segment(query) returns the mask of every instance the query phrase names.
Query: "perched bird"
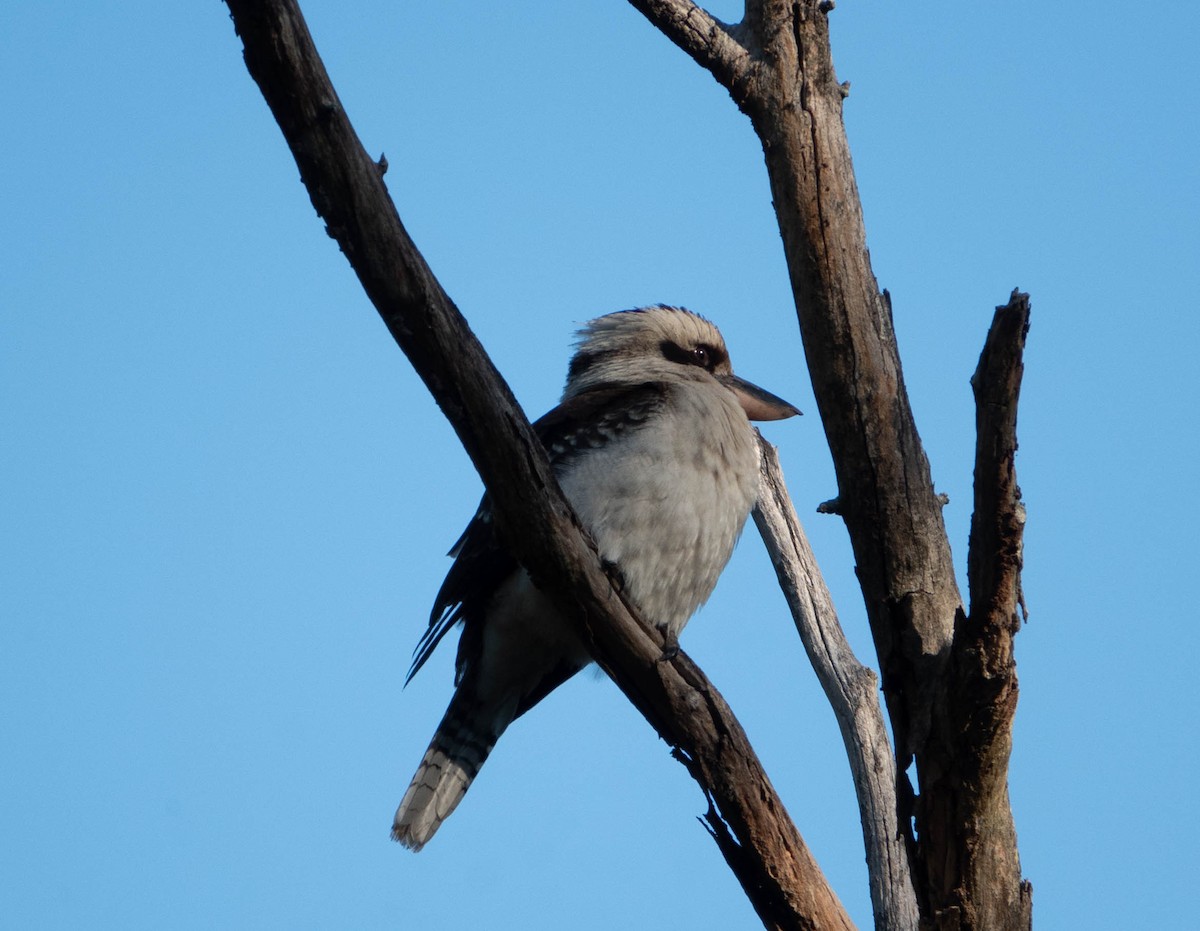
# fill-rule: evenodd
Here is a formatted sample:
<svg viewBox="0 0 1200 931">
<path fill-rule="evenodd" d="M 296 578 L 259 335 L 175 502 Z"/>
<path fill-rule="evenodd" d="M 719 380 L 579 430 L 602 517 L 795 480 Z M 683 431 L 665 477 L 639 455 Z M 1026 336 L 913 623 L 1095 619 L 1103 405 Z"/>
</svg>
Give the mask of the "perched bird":
<svg viewBox="0 0 1200 931">
<path fill-rule="evenodd" d="M 787 402 L 733 375 L 722 335 L 707 319 L 681 308 L 658 305 L 601 316 L 581 328 L 560 404 L 534 424 L 565 495 L 596 542 L 603 560 L 617 567 L 625 594 L 645 620 L 658 626 L 670 644 L 713 589 L 757 498 L 759 450 L 750 421 L 783 419 L 800 413 Z M 395 814 L 392 838 L 418 851 L 457 806 L 500 735 L 510 723 L 592 660 L 568 623 L 495 537 L 486 498 L 450 554 L 455 560 L 435 600 L 428 629 L 415 651 L 410 680 L 453 625 L 463 623 L 457 657 L 455 694 Z"/>
</svg>

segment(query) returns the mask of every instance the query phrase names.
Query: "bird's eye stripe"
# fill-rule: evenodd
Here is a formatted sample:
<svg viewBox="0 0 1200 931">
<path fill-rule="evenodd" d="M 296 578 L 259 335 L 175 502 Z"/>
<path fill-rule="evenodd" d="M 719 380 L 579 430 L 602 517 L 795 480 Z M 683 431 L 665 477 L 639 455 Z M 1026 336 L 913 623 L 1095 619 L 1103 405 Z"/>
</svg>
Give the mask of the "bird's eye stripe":
<svg viewBox="0 0 1200 931">
<path fill-rule="evenodd" d="M 693 364 L 693 361 L 689 353 L 673 341 L 665 340 L 659 345 L 663 355 L 667 360 L 681 364 Z"/>
<path fill-rule="evenodd" d="M 719 348 L 705 344 L 689 349 L 685 349 L 674 342 L 669 340 L 664 340 L 660 346 L 663 356 L 670 361 L 686 365 L 693 365 L 711 371 L 725 358 L 724 352 Z"/>
</svg>

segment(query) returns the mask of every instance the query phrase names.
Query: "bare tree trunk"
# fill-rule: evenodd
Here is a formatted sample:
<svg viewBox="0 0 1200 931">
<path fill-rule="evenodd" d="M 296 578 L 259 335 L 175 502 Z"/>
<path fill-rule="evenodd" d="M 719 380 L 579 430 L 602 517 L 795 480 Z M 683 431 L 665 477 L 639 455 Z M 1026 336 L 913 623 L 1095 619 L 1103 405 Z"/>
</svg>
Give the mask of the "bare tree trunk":
<svg viewBox="0 0 1200 931">
<path fill-rule="evenodd" d="M 1006 781 L 1016 687 L 1011 647 L 1019 573 L 1020 532 L 1012 467 L 1020 352 L 1010 324 L 994 326 L 975 385 L 990 398 L 981 404 L 976 479 L 976 513 L 971 542 L 972 615 L 968 620 L 958 588 L 939 501 L 908 401 L 887 295 L 880 292 L 871 269 L 858 193 L 841 113 L 845 91 L 836 81 L 829 41 L 830 0 L 747 0 L 743 22 L 726 26 L 688 0 L 630 0 L 646 17 L 717 79 L 750 118 L 762 144 L 814 391 L 834 461 L 840 493 L 829 509 L 841 514 L 848 528 L 878 658 L 896 745 L 900 829 L 907 833 L 923 925 L 941 928 L 1016 929 L 1030 926 L 1030 888 L 1022 881 Z M 923 795 L 917 804 L 905 770 L 914 759 Z M 997 405 L 1006 412 L 1002 428 L 993 424 Z"/>
<path fill-rule="evenodd" d="M 665 739 L 711 801 L 706 824 L 766 927 L 782 929 L 848 929 L 853 927 L 786 812 L 741 729 L 722 697 L 684 653 L 664 659 L 661 637 L 637 619 L 605 573 L 598 556 L 557 486 L 544 452 L 507 387 L 405 232 L 382 180 L 383 171 L 362 148 L 342 108 L 294 0 L 226 0 L 245 49 L 245 62 L 271 109 L 295 157 L 313 204 L 347 257 L 388 328 L 450 420 L 488 488 L 498 528 L 507 546 L 578 628 L 596 660 Z"/>
</svg>

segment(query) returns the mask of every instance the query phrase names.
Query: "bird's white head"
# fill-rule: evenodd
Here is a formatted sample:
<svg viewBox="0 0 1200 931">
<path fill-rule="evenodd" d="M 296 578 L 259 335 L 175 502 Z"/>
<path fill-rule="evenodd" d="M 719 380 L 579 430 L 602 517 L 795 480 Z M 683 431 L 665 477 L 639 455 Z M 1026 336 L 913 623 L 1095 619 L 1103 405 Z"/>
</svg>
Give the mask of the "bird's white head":
<svg viewBox="0 0 1200 931">
<path fill-rule="evenodd" d="M 663 304 L 608 314 L 590 321 L 579 331 L 575 352 L 570 363 L 564 400 L 595 388 L 658 382 L 717 382 L 732 392 L 750 420 L 779 420 L 799 414 L 799 410 L 780 398 L 734 375 L 723 338 L 715 325 L 703 317 L 683 308 Z"/>
</svg>

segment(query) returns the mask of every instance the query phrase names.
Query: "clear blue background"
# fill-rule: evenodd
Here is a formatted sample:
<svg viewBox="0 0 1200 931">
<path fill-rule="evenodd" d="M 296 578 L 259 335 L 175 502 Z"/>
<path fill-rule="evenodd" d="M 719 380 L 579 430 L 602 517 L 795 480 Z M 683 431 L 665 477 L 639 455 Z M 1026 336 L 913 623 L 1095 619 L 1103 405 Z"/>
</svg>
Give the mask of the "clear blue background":
<svg viewBox="0 0 1200 931">
<path fill-rule="evenodd" d="M 705 803 L 681 767 L 609 683 L 581 675 L 505 735 L 466 801 L 427 850 L 415 856 L 387 841 L 391 814 L 450 695 L 452 646 L 402 692 L 402 675 L 480 484 L 452 432 L 390 339 L 310 205 L 280 134 L 247 72 L 223 4 L 8 3 L 0 13 L 3 146 L 0 168 L 0 925 L 16 928 L 755 928 L 756 918 L 696 818 Z M 1034 298 L 1017 463 L 1029 511 L 1025 589 L 1032 617 L 1017 641 L 1022 687 L 1010 788 L 1039 928 L 1192 928 L 1196 870 L 1196 484 L 1198 387 L 1200 16 L 1192 2 L 845 3 L 832 14 L 838 76 L 853 83 L 845 110 L 879 283 L 891 290 L 907 379 L 961 566 L 970 508 L 974 412 L 968 384 L 993 309 L 1018 285 Z M 566 3 L 306 3 L 311 29 L 366 147 L 389 158 L 388 183 L 410 231 L 533 417 L 556 402 L 575 326 L 595 314 L 660 300 L 688 305 L 721 324 L 738 371 L 809 410 L 809 417 L 769 426 L 853 644 L 871 655 L 844 527 L 813 510 L 836 489 L 803 362 L 760 150 L 748 123 L 717 84 L 619 0 Z M 808 667 L 753 529 L 683 642 L 731 701 L 829 878 L 863 928 L 871 921 L 857 813 L 836 725 Z"/>
</svg>

